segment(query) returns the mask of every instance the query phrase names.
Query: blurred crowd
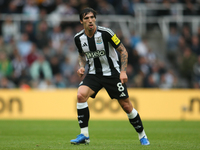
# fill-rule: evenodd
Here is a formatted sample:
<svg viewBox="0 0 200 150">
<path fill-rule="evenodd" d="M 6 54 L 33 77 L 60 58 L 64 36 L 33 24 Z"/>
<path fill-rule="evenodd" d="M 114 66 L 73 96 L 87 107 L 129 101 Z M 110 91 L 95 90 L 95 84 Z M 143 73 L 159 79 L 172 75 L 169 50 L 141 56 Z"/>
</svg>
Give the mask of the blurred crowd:
<svg viewBox="0 0 200 150">
<path fill-rule="evenodd" d="M 8 17 L 0 21 L 0 88 L 23 88 L 27 89 L 32 88 L 46 89 L 57 88 L 70 88 L 77 87 L 81 80 L 76 74 L 78 66 L 77 62 L 78 52 L 75 46 L 73 36 L 82 29 L 82 25 L 78 22 L 68 22 L 60 20 L 62 16 L 78 14 L 81 9 L 88 6 L 94 8 L 100 14 L 105 15 L 109 14 L 130 15 L 135 16 L 134 5 L 141 3 L 159 3 L 166 4 L 183 3 L 186 7 L 185 15 L 199 15 L 199 9 L 196 9 L 198 0 L 117 0 L 55 0 L 0 0 L 0 13 L 7 14 L 23 14 L 29 17 L 29 21 L 24 20 L 19 22 L 13 21 L 13 19 Z M 159 58 L 148 45 L 148 39 L 136 34 L 134 30 L 131 33 L 131 38 L 124 37 L 120 30 L 114 29 L 117 35 L 125 46 L 129 54 L 127 71 L 129 79 L 128 87 L 144 88 L 200 88 L 200 27 L 197 34 L 192 34 L 190 25 L 184 25 L 180 28 L 173 24 L 170 28 L 170 33 L 166 43 L 166 57 L 172 65 L 172 68 L 167 66 L 165 61 Z M 179 84 L 179 77 L 183 78 L 187 81 L 187 85 L 183 87 Z M 165 12 L 163 11 L 156 14 L 171 15 L 170 12 Z M 51 21 L 47 23 L 46 19 L 47 15 Z M 174 69 L 179 73 L 175 74 Z"/>
</svg>

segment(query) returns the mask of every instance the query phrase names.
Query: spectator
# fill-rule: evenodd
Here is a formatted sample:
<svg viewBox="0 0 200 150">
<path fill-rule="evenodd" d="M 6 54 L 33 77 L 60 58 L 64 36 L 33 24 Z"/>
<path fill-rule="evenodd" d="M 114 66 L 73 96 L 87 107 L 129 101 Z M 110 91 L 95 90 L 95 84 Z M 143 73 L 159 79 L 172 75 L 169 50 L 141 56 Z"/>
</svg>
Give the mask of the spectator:
<svg viewBox="0 0 200 150">
<path fill-rule="evenodd" d="M 78 9 L 79 12 L 83 9 L 87 7 L 89 7 L 89 2 L 91 2 L 91 0 L 79 0 L 79 4 Z M 75 0 L 70 0 L 73 1 Z"/>
<path fill-rule="evenodd" d="M 51 82 L 53 81 L 49 79 L 45 79 L 43 80 L 42 80 L 38 83 L 37 88 L 42 90 L 49 89 L 54 89 L 57 87 Z"/>
<path fill-rule="evenodd" d="M 144 37 L 141 41 L 136 44 L 135 50 L 137 51 L 138 55 L 142 57 L 146 57 L 148 52 L 147 39 L 145 38 Z"/>
<path fill-rule="evenodd" d="M 188 46 L 187 45 L 186 41 L 183 36 L 180 36 L 179 41 L 179 50 L 178 51 L 182 54 L 184 49 L 186 49 L 184 48 Z"/>
<path fill-rule="evenodd" d="M 56 3 L 56 7 L 54 11 L 49 15 L 50 25 L 50 26 L 54 27 L 55 26 L 59 26 L 61 23 L 61 17 L 69 16 L 75 14 L 77 14 L 77 10 L 71 6 L 72 5 L 68 2 L 64 2 L 63 0 L 57 0 Z"/>
<path fill-rule="evenodd" d="M 36 45 L 34 44 L 33 43 L 29 54 L 27 55 L 26 60 L 28 66 L 30 67 L 35 60 L 37 60 L 37 55 L 38 51 Z"/>
<path fill-rule="evenodd" d="M 30 22 L 26 22 L 24 29 L 24 31 L 21 31 L 26 34 L 27 34 L 28 38 L 32 43 L 36 43 L 36 39 L 35 30 L 33 24 Z"/>
<path fill-rule="evenodd" d="M 41 22 L 39 21 L 45 21 L 47 16 L 47 11 L 44 9 L 40 9 L 39 15 L 39 19 L 37 20 L 37 24 Z"/>
<path fill-rule="evenodd" d="M 50 41 L 49 35 L 48 26 L 46 21 L 41 21 L 38 25 L 38 29 L 35 31 L 37 31 L 36 34 L 36 44 L 39 49 L 42 49 L 49 45 L 49 39 Z"/>
<path fill-rule="evenodd" d="M 16 55 L 14 59 L 12 60 L 11 65 L 12 63 L 13 73 L 12 78 L 16 86 L 17 85 L 20 83 L 20 78 L 22 74 L 22 73 L 26 68 L 27 70 L 27 65 L 24 59 L 21 59 L 23 58 L 19 55 Z"/>
<path fill-rule="evenodd" d="M 131 33 L 131 45 L 134 50 L 136 46 L 139 42 L 141 42 L 141 38 L 138 34 L 137 36 L 134 30 L 132 30 Z"/>
<path fill-rule="evenodd" d="M 55 26 L 54 28 L 53 26 L 53 30 L 50 34 L 50 38 L 51 42 L 52 45 L 51 45 L 53 49 L 58 50 L 63 46 L 64 36 L 63 32 L 61 31 L 61 27 L 59 26 Z"/>
<path fill-rule="evenodd" d="M 154 51 L 150 48 L 148 48 L 148 51 L 146 57 L 148 62 L 150 66 L 154 66 L 156 64 L 157 58 L 157 57 Z"/>
<path fill-rule="evenodd" d="M 97 12 L 100 14 L 104 15 L 108 15 L 115 14 L 115 10 L 114 7 L 105 0 L 101 0 L 97 2 L 99 3 L 97 4 L 99 4 L 97 8 Z"/>
<path fill-rule="evenodd" d="M 69 87 L 67 80 L 64 78 L 63 78 L 62 74 L 56 74 L 54 77 L 54 81 L 53 82 L 56 87 L 57 88 L 61 89 L 62 88 L 66 88 L 68 84 Z"/>
<path fill-rule="evenodd" d="M 26 2 L 24 6 L 22 11 L 24 15 L 28 16 L 29 19 L 34 22 L 36 21 L 37 18 L 38 20 L 40 10 L 38 6 L 36 5 L 36 1 L 34 0 L 26 0 Z"/>
<path fill-rule="evenodd" d="M 33 63 L 30 68 L 30 74 L 32 78 L 32 80 L 36 81 L 47 80 L 51 80 L 52 78 L 53 77 L 51 68 L 49 63 L 45 58 L 43 54 L 39 53 L 38 56 L 37 60 L 33 62 Z"/>
<path fill-rule="evenodd" d="M 200 44 L 200 25 L 197 30 L 197 37 L 198 35 L 199 42 Z"/>
<path fill-rule="evenodd" d="M 28 84 L 26 80 L 22 79 L 20 82 L 18 87 L 21 89 L 26 90 L 32 89 L 31 88 L 29 84 Z"/>
<path fill-rule="evenodd" d="M 19 36 L 19 29 L 18 25 L 14 22 L 13 21 L 10 17 L 7 17 L 5 21 L 3 22 L 2 27 L 2 34 L 5 42 L 9 43 L 12 39 L 17 40 L 18 40 Z"/>
<path fill-rule="evenodd" d="M 192 80 L 193 68 L 194 65 L 197 60 L 197 59 L 196 55 L 192 53 L 191 49 L 188 47 L 187 46 L 184 50 L 183 56 L 181 60 L 179 69 L 180 69 L 181 76 L 185 78 L 186 79 L 188 83 L 190 88 L 191 88 L 192 84 Z"/>
<path fill-rule="evenodd" d="M 194 76 L 193 79 L 193 87 L 196 88 L 200 88 L 200 56 L 199 54 L 197 62 L 194 64 L 193 69 Z"/>
<path fill-rule="evenodd" d="M 77 52 L 78 53 L 73 45 L 69 45 L 69 46 L 68 50 L 66 54 L 69 58 L 69 62 L 71 66 L 75 67 L 76 66 L 78 62 L 77 63 L 78 56 Z"/>
<path fill-rule="evenodd" d="M 69 0 L 69 2 L 71 5 L 71 7 L 75 8 L 79 13 L 81 9 L 80 7 L 82 7 L 80 6 L 86 7 L 85 4 L 82 4 L 81 6 L 81 1 L 77 0 Z M 86 0 L 86 1 L 87 1 L 88 0 Z"/>
<path fill-rule="evenodd" d="M 49 46 L 47 46 L 43 48 L 41 53 L 43 53 L 45 57 L 49 62 L 50 60 L 50 58 L 55 55 L 56 55 L 56 51 L 51 47 Z M 60 61 L 61 61 L 61 60 L 60 59 Z"/>
<path fill-rule="evenodd" d="M 129 81 L 126 85 L 128 86 L 126 87 L 132 87 L 133 86 L 133 82 L 132 82 L 134 78 L 135 74 L 134 75 L 134 70 L 132 65 L 128 64 L 127 66 L 127 70 L 126 70 L 128 78 L 130 82 Z"/>
<path fill-rule="evenodd" d="M 27 34 L 25 33 L 24 32 L 21 36 L 21 40 L 17 42 L 17 48 L 20 55 L 24 58 L 26 58 L 29 53 L 30 53 L 32 45 L 32 43 L 29 39 Z"/>
<path fill-rule="evenodd" d="M 168 36 L 166 43 L 167 41 L 166 54 L 168 59 L 176 68 L 177 66 L 177 56 L 179 51 L 178 47 L 179 49 L 179 40 L 180 36 L 177 31 L 177 28 L 172 26 L 171 28 L 170 26 L 170 31 L 169 38 Z"/>
<path fill-rule="evenodd" d="M 52 72 L 53 76 L 57 75 L 55 74 L 60 74 L 61 72 L 60 62 L 57 56 L 55 55 L 56 56 L 52 56 L 50 59 L 50 65 Z"/>
<path fill-rule="evenodd" d="M 124 45 L 129 53 L 129 51 L 132 51 L 131 41 L 130 38 L 126 37 L 123 39 L 123 41 Z"/>
<path fill-rule="evenodd" d="M 57 13 L 59 15 L 63 16 L 77 14 L 77 10 L 70 5 L 72 4 L 68 2 L 64 2 L 63 0 L 58 0 L 58 4 L 56 10 L 55 8 L 55 13 Z"/>
<path fill-rule="evenodd" d="M 29 73 L 29 69 L 25 68 L 27 69 L 22 70 L 21 73 L 21 74 L 17 80 L 18 80 L 18 85 L 17 83 L 16 87 L 23 88 L 30 88 L 31 87 L 30 84 L 32 79 L 31 78 Z"/>
<path fill-rule="evenodd" d="M 157 62 L 157 63 L 160 76 L 166 73 L 167 70 L 165 62 L 164 62 L 160 60 Z"/>
<path fill-rule="evenodd" d="M 150 74 L 151 70 L 150 66 L 149 65 L 146 57 L 140 57 L 139 61 L 140 69 L 146 77 L 147 76 Z"/>
<path fill-rule="evenodd" d="M 115 2 L 115 7 L 114 7 L 117 14 L 122 15 L 130 15 L 134 16 L 135 15 L 134 12 L 133 2 L 130 0 L 120 0 L 119 2 Z"/>
<path fill-rule="evenodd" d="M 157 87 L 158 87 L 160 83 L 160 77 L 159 70 L 159 66 L 155 65 L 151 67 L 153 68 L 150 70 L 152 70 L 151 75 L 152 80 L 156 88 Z"/>
<path fill-rule="evenodd" d="M 2 77 L 1 79 L 0 77 L 0 89 L 10 89 L 15 88 L 15 86 L 13 82 L 11 81 L 6 77 Z"/>
<path fill-rule="evenodd" d="M 132 87 L 139 87 L 137 88 L 141 87 L 144 87 L 144 83 L 145 75 L 143 72 L 144 71 L 139 70 L 138 74 L 135 75 L 133 79 L 134 86 Z"/>
<path fill-rule="evenodd" d="M 176 84 L 176 80 L 174 74 L 172 70 L 167 70 L 167 72 L 161 76 L 161 79 L 159 87 L 162 88 L 166 88 L 164 89 L 168 88 L 166 89 L 174 88 Z"/>
<path fill-rule="evenodd" d="M 198 56 L 200 55 L 200 42 L 198 41 L 200 41 L 198 36 L 194 35 L 193 37 L 192 35 L 192 41 L 191 48 L 192 52 Z"/>
<path fill-rule="evenodd" d="M 195 5 L 190 1 L 186 1 L 186 9 L 183 10 L 183 15 L 186 16 L 194 16 L 198 14 L 197 10 L 195 9 Z"/>
<path fill-rule="evenodd" d="M 66 60 L 61 63 L 61 70 L 62 76 L 63 76 L 68 79 L 72 76 L 74 67 L 73 66 L 70 62 L 70 56 L 66 56 L 65 59 Z"/>
<path fill-rule="evenodd" d="M 8 43 L 5 43 L 3 38 L 4 37 L 0 36 L 0 52 L 5 52 L 8 57 L 10 57 L 12 55 L 14 47 L 13 42 L 14 44 L 14 40 L 12 40 Z"/>
<path fill-rule="evenodd" d="M 192 33 L 191 33 L 189 25 L 184 25 L 182 29 L 181 35 L 184 39 L 186 43 L 187 46 L 191 46 Z"/>
<path fill-rule="evenodd" d="M 157 85 L 154 79 L 152 74 L 148 74 L 150 75 L 146 76 L 144 87 L 147 88 L 156 88 L 157 86 Z"/>
<path fill-rule="evenodd" d="M 9 3 L 7 8 L 5 8 L 5 13 L 8 14 L 19 14 L 20 12 L 20 10 L 16 4 L 16 2 L 14 0 Z"/>
<path fill-rule="evenodd" d="M 73 34 L 73 28 L 71 27 L 66 27 L 64 31 L 64 42 L 67 48 L 69 46 L 67 45 L 72 45 L 73 41 L 74 43 L 73 39 L 74 35 L 73 36 L 74 32 Z"/>
<path fill-rule="evenodd" d="M 13 70 L 11 63 L 7 56 L 5 52 L 0 52 L 0 76 L 4 76 L 8 78 L 10 78 L 12 76 Z"/>
<path fill-rule="evenodd" d="M 140 56 L 139 56 L 137 51 L 133 49 L 134 50 L 128 51 L 128 64 L 130 64 L 132 66 L 134 74 L 137 74 L 139 72 L 140 68 L 139 62 L 140 58 Z"/>
<path fill-rule="evenodd" d="M 39 5 L 41 9 L 44 9 L 45 10 L 47 14 L 49 14 L 56 9 L 56 7 L 55 0 L 45 0 L 41 1 L 40 5 Z"/>
</svg>

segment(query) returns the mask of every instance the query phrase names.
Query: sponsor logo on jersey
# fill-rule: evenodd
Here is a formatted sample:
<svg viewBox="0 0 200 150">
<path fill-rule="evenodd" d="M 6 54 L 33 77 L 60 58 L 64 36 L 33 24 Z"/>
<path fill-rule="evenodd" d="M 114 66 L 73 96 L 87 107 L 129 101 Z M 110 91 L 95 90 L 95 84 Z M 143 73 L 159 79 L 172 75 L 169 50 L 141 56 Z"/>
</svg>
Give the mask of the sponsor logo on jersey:
<svg viewBox="0 0 200 150">
<path fill-rule="evenodd" d="M 85 55 L 86 55 L 87 59 L 100 57 L 105 55 L 105 53 L 106 55 L 105 50 L 100 50 L 96 51 L 93 52 L 91 50 L 90 52 L 86 52 Z"/>
<path fill-rule="evenodd" d="M 82 46 L 83 47 L 87 46 L 87 43 L 85 41 Z"/>
<path fill-rule="evenodd" d="M 116 35 L 115 33 L 114 36 L 111 38 L 113 42 L 117 45 L 121 42 L 120 41 Z"/>
<path fill-rule="evenodd" d="M 97 44 L 101 44 L 102 42 L 102 38 L 101 37 L 97 37 L 96 40 L 96 41 Z"/>
</svg>

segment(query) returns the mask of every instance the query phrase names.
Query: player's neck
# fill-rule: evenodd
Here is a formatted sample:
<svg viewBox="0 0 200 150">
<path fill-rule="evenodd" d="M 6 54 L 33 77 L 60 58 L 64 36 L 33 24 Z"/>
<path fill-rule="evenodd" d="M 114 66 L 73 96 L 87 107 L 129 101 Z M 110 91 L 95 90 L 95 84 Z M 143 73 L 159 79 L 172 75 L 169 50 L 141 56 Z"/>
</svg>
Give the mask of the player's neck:
<svg viewBox="0 0 200 150">
<path fill-rule="evenodd" d="M 85 30 L 85 34 L 89 37 L 91 37 L 89 38 L 93 37 L 94 33 L 95 35 L 96 29 L 96 25 L 93 30 Z"/>
</svg>

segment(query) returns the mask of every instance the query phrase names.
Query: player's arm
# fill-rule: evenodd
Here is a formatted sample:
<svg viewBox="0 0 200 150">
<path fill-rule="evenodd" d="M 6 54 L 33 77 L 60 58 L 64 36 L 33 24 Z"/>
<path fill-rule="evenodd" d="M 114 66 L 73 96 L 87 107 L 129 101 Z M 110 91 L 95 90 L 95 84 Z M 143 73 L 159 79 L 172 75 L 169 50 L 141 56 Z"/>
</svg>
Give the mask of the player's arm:
<svg viewBox="0 0 200 150">
<path fill-rule="evenodd" d="M 74 40 L 74 41 L 79 53 L 78 59 L 79 69 L 77 71 L 78 76 L 81 77 L 83 76 L 85 71 L 86 59 L 83 51 L 81 46 L 81 42 L 78 36 L 75 35 Z"/>
<path fill-rule="evenodd" d="M 79 54 L 78 58 L 79 68 L 77 72 L 78 76 L 81 77 L 84 75 L 86 62 L 85 55 L 83 55 Z"/>
<path fill-rule="evenodd" d="M 127 82 L 128 80 L 127 73 L 126 75 L 127 64 L 128 58 L 128 54 L 126 50 L 126 49 L 122 43 L 121 42 L 117 49 L 116 50 L 120 53 L 121 59 L 121 68 L 120 79 L 122 83 L 122 84 Z"/>
</svg>

